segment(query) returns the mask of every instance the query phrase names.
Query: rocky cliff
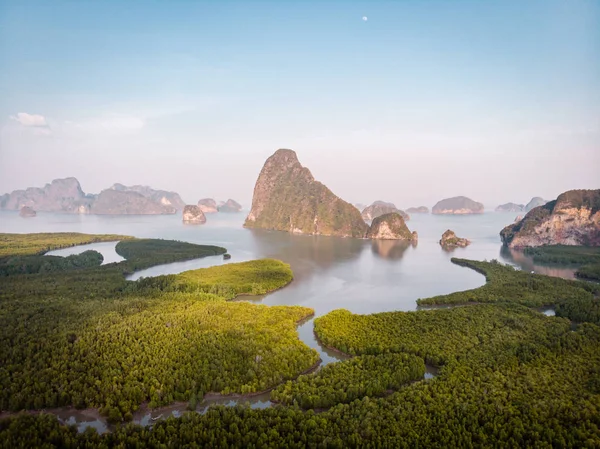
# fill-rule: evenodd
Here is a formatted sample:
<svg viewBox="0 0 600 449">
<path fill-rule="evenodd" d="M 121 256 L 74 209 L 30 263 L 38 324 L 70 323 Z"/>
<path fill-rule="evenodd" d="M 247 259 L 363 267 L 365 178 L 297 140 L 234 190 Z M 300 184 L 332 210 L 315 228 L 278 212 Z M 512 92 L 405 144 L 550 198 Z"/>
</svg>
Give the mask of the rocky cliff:
<svg viewBox="0 0 600 449">
<path fill-rule="evenodd" d="M 365 237 L 372 239 L 393 240 L 400 240 L 417 241 L 418 237 L 416 232 L 411 233 L 406 225 L 402 216 L 395 212 L 386 214 L 375 217 Z"/>
<path fill-rule="evenodd" d="M 385 214 L 396 213 L 400 214 L 405 221 L 409 220 L 410 218 L 408 214 L 401 210 L 400 210 L 392 203 L 381 201 L 376 201 L 364 209 L 361 214 L 364 220 L 371 221 L 380 216 Z"/>
<path fill-rule="evenodd" d="M 469 198 L 461 196 L 441 200 L 433 207 L 432 212 L 434 214 L 478 214 L 484 212 L 484 208 L 483 204 L 472 200 Z"/>
<path fill-rule="evenodd" d="M 120 215 L 131 214 L 144 215 L 167 214 L 174 214 L 178 210 L 173 206 L 163 204 L 134 191 L 123 191 L 111 189 L 106 189 L 99 194 L 92 204 L 88 213 L 102 215 Z"/>
<path fill-rule="evenodd" d="M 302 167 L 294 150 L 280 149 L 267 159 L 260 173 L 254 189 L 252 207 L 244 226 L 250 228 L 260 228 L 315 235 L 326 235 L 364 238 L 368 227 L 355 207 L 336 196 L 326 186 L 315 180 L 308 168 Z"/>
<path fill-rule="evenodd" d="M 57 179 L 41 188 L 30 187 L 25 190 L 16 190 L 9 194 L 6 194 L 0 197 L 0 209 L 9 210 L 19 210 L 26 206 L 38 211 L 73 213 L 78 213 L 81 206 L 84 208 L 92 201 L 86 197 L 77 179 L 71 177 L 63 179 Z"/>
<path fill-rule="evenodd" d="M 496 207 L 495 211 L 498 212 L 521 212 L 525 209 L 525 205 L 519 204 L 508 202 L 510 203 L 503 204 Z"/>
<path fill-rule="evenodd" d="M 183 223 L 188 224 L 202 224 L 206 222 L 206 218 L 203 212 L 199 206 L 195 205 L 186 205 L 183 210 Z"/>
<path fill-rule="evenodd" d="M 226 202 L 221 205 L 218 206 L 218 212 L 235 213 L 240 212 L 242 208 L 242 206 L 234 200 L 229 198 Z"/>
<path fill-rule="evenodd" d="M 127 186 L 116 182 L 110 189 L 122 192 L 136 192 L 151 200 L 164 206 L 170 206 L 174 208 L 178 211 L 183 210 L 185 204 L 178 193 L 169 191 L 152 189 L 151 187 L 139 185 Z"/>
<path fill-rule="evenodd" d="M 500 233 L 503 243 L 511 248 L 530 247 L 545 245 L 577 245 L 600 246 L 600 189 L 596 190 L 574 190 L 563 193 L 555 200 L 533 209 L 527 213 L 523 219 L 504 228 Z"/>
<path fill-rule="evenodd" d="M 523 211 L 528 212 L 535 208 L 546 204 L 548 201 L 540 197 L 535 197 L 530 200 L 530 201 L 525 207 Z"/>
<path fill-rule="evenodd" d="M 471 243 L 468 239 L 462 238 L 457 237 L 453 231 L 448 229 L 448 230 L 444 232 L 440 241 L 439 242 L 442 247 L 446 249 L 451 249 L 457 247 L 466 247 Z"/>
<path fill-rule="evenodd" d="M 204 214 L 209 213 L 214 213 L 218 212 L 216 200 L 209 198 L 205 198 L 198 201 L 198 206 Z"/>
<path fill-rule="evenodd" d="M 407 213 L 410 214 L 416 214 L 414 213 L 423 214 L 427 214 L 429 213 L 429 209 L 428 208 L 424 206 L 419 206 L 421 207 L 411 207 L 406 210 Z"/>
</svg>

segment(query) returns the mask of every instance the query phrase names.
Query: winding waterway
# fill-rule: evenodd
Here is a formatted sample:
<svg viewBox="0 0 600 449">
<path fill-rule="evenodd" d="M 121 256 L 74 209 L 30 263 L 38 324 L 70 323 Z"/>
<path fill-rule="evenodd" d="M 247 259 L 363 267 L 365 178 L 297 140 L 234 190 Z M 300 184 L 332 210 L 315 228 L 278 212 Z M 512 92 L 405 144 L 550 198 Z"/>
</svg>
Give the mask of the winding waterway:
<svg viewBox="0 0 600 449">
<path fill-rule="evenodd" d="M 407 225 L 419 234 L 418 246 L 390 241 L 374 241 L 316 236 L 304 236 L 272 231 L 248 230 L 242 227 L 245 214 L 215 214 L 207 216 L 207 224 L 200 226 L 183 226 L 180 216 L 106 216 L 53 214 L 40 212 L 34 219 L 24 219 L 12 212 L 0 212 L 0 232 L 71 232 L 119 234 L 145 238 L 162 238 L 224 246 L 233 257 L 228 262 L 219 256 L 157 266 L 134 273 L 128 279 L 169 274 L 227 263 L 269 257 L 279 259 L 290 264 L 294 273 L 294 281 L 285 288 L 268 295 L 243 299 L 269 305 L 298 305 L 314 308 L 316 318 L 340 307 L 355 313 L 371 313 L 398 310 L 408 311 L 416 309 L 416 299 L 475 288 L 485 283 L 484 277 L 474 271 L 451 264 L 450 257 L 460 257 L 481 260 L 497 259 L 529 271 L 570 278 L 574 270 L 551 269 L 536 265 L 519 253 L 503 250 L 498 232 L 515 218 L 511 214 L 491 213 L 469 216 L 413 215 Z M 100 432 L 108 431 L 108 425 L 96 410 L 46 410 L 56 414 L 63 423 L 76 424 L 80 431 L 92 426 Z M 298 337 L 308 346 L 318 351 L 323 365 L 341 360 L 343 356 L 320 345 L 313 332 L 313 318 L 298 325 Z M 198 406 L 197 411 L 202 413 L 213 404 L 234 405 L 242 401 L 257 409 L 272 406 L 267 392 L 250 398 L 208 397 Z M 186 410 L 187 403 L 152 410 L 141 409 L 134 416 L 134 422 L 145 425 L 169 416 L 178 416 Z M 54 251 L 48 254 L 65 256 L 94 248 L 103 254 L 105 264 L 123 259 L 114 251 L 115 243 L 98 243 Z M 437 244 L 441 235 L 447 228 L 473 241 L 469 247 L 446 252 Z M 429 366 L 425 378 L 434 377 L 435 369 Z"/>
</svg>

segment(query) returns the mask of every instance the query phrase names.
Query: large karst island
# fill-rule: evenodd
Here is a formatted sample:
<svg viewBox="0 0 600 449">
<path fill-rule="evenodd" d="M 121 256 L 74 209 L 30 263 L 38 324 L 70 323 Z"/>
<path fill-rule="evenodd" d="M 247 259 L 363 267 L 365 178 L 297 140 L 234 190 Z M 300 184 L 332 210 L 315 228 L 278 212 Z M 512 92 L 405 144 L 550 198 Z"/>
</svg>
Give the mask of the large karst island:
<svg viewBox="0 0 600 449">
<path fill-rule="evenodd" d="M 482 214 L 484 211 L 484 205 L 469 198 L 464 196 L 455 197 L 444 199 L 435 204 L 435 205 L 432 209 L 432 214 Z"/>
<path fill-rule="evenodd" d="M 559 195 L 557 199 L 536 207 L 527 213 L 523 219 L 504 228 L 500 233 L 503 243 L 511 248 L 535 247 L 546 245 L 573 245 L 600 246 L 600 189 L 598 190 L 572 190 Z"/>
<path fill-rule="evenodd" d="M 373 232 L 368 235 L 369 228 L 356 207 L 339 198 L 324 185 L 314 179 L 309 169 L 301 165 L 295 152 L 289 149 L 280 149 L 267 159 L 260 173 L 255 186 L 251 210 L 246 219 L 244 226 L 248 228 L 257 228 L 284 231 L 292 233 L 362 238 L 377 238 L 382 232 Z M 394 211 L 389 218 L 377 223 L 376 226 L 386 226 L 392 229 L 404 229 L 397 222 L 402 219 L 402 225 L 406 226 L 401 215 Z M 393 238 L 402 238 L 403 232 Z M 415 238 L 410 234 L 411 239 Z"/>
</svg>

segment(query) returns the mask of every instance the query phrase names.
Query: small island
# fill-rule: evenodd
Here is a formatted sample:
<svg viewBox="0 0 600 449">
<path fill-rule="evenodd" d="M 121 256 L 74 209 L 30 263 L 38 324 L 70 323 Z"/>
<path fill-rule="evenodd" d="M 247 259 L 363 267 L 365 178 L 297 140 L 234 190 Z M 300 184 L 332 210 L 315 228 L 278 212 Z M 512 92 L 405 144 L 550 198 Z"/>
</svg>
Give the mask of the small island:
<svg viewBox="0 0 600 449">
<path fill-rule="evenodd" d="M 217 203 L 214 199 L 210 198 L 203 198 L 205 199 L 200 199 L 197 204 L 200 209 L 204 214 L 211 213 L 216 213 L 218 212 Z"/>
<path fill-rule="evenodd" d="M 430 209 L 425 206 L 420 206 L 418 207 L 411 207 L 406 210 L 407 213 L 412 214 L 428 214 Z"/>
<path fill-rule="evenodd" d="M 459 238 L 453 231 L 448 229 L 444 232 L 440 241 L 439 242 L 441 246 L 445 249 L 452 249 L 458 247 L 464 247 L 468 246 L 471 242 L 467 239 L 463 238 Z"/>
<path fill-rule="evenodd" d="M 23 206 L 20 210 L 19 215 L 24 218 L 29 218 L 36 217 L 37 214 L 35 210 L 28 206 Z"/>
<path fill-rule="evenodd" d="M 403 211 L 398 209 L 393 203 L 389 202 L 380 201 L 376 201 L 364 209 L 361 214 L 365 221 L 371 221 L 380 216 L 385 214 L 396 213 L 400 214 L 405 221 L 407 221 L 411 218 L 408 214 Z"/>
<path fill-rule="evenodd" d="M 495 210 L 497 212 L 520 212 L 524 211 L 525 207 L 523 204 L 518 204 L 510 202 L 497 206 Z"/>
<path fill-rule="evenodd" d="M 237 213 L 241 211 L 242 207 L 239 203 L 232 199 L 228 199 L 228 200 L 217 208 L 219 212 L 232 213 Z"/>
<path fill-rule="evenodd" d="M 440 201 L 433 207 L 432 212 L 434 214 L 456 214 L 460 215 L 469 214 L 482 214 L 484 211 L 484 205 L 469 198 L 462 196 L 455 197 L 449 198 Z"/>
<path fill-rule="evenodd" d="M 206 222 L 206 218 L 203 212 L 198 205 L 186 205 L 183 210 L 183 224 L 203 224 Z"/>
<path fill-rule="evenodd" d="M 402 216 L 399 213 L 393 212 L 379 216 L 374 219 L 366 235 L 367 238 L 371 239 L 394 240 L 404 240 L 417 242 L 418 236 L 416 232 L 410 232 Z"/>
</svg>

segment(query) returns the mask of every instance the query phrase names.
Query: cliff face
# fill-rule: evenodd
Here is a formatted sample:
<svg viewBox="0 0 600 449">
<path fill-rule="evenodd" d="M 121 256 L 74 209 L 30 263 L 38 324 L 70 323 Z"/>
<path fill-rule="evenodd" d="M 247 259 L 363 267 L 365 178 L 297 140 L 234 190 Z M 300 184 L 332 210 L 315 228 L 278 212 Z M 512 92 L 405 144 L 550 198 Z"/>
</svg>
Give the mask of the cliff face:
<svg viewBox="0 0 600 449">
<path fill-rule="evenodd" d="M 147 198 L 164 206 L 170 206 L 174 208 L 178 211 L 183 210 L 185 204 L 178 193 L 162 190 L 155 190 L 148 186 L 135 185 L 130 187 L 117 183 L 109 188 L 122 192 L 135 192 L 140 194 Z"/>
<path fill-rule="evenodd" d="M 409 220 L 410 218 L 408 214 L 401 210 L 397 209 L 397 207 L 392 203 L 380 201 L 376 201 L 364 209 L 361 214 L 364 220 L 371 221 L 380 216 L 385 214 L 396 213 L 400 214 L 405 221 Z"/>
<path fill-rule="evenodd" d="M 301 165 L 294 150 L 279 149 L 267 159 L 261 171 L 255 186 L 251 210 L 245 222 L 245 227 L 277 230 L 312 235 L 327 235 L 364 238 L 367 230 L 367 226 L 358 210 L 353 206 L 334 195 L 326 186 L 315 180 L 309 170 Z"/>
<path fill-rule="evenodd" d="M 530 201 L 525 207 L 523 211 L 528 212 L 535 208 L 546 204 L 548 201 L 540 197 L 535 197 L 530 200 Z"/>
<path fill-rule="evenodd" d="M 89 213 L 103 215 L 117 215 L 132 214 L 143 215 L 166 214 L 173 214 L 177 212 L 176 208 L 170 205 L 165 205 L 151 199 L 135 191 L 124 191 L 108 189 L 101 192 L 92 204 Z"/>
<path fill-rule="evenodd" d="M 412 213 L 427 214 L 429 213 L 429 209 L 428 208 L 424 206 L 419 206 L 421 207 L 412 207 L 407 209 L 406 212 L 410 214 Z"/>
<path fill-rule="evenodd" d="M 372 239 L 393 240 L 400 240 L 417 241 L 418 238 L 416 232 L 411 233 L 406 225 L 402 216 L 397 213 L 394 212 L 382 215 L 375 218 L 372 223 L 365 237 Z"/>
<path fill-rule="evenodd" d="M 522 212 L 525 208 L 525 206 L 521 204 L 509 203 L 508 203 L 497 206 L 495 210 L 497 212 Z"/>
<path fill-rule="evenodd" d="M 84 207 L 90 203 L 90 199 L 86 198 L 77 179 L 72 178 L 57 179 L 41 188 L 32 187 L 25 190 L 16 190 L 9 194 L 6 194 L 0 197 L 0 209 L 9 210 L 19 210 L 24 207 L 29 207 L 38 211 L 76 213 L 79 211 L 80 205 Z"/>
<path fill-rule="evenodd" d="M 504 228 L 500 233 L 503 243 L 511 248 L 528 247 L 546 245 L 577 245 L 600 246 L 600 189 L 598 190 L 574 190 L 563 193 L 556 200 L 537 207 L 528 212 L 523 219 Z"/>
<path fill-rule="evenodd" d="M 225 203 L 221 205 L 217 208 L 219 212 L 236 213 L 241 211 L 242 207 L 239 203 L 232 199 L 228 199 Z"/>
<path fill-rule="evenodd" d="M 183 223 L 188 224 L 202 224 L 206 222 L 206 218 L 203 212 L 198 205 L 186 205 L 183 210 Z"/>
<path fill-rule="evenodd" d="M 198 206 L 200 209 L 204 214 L 209 213 L 214 213 L 218 212 L 216 200 L 209 198 L 205 198 L 198 201 Z"/>
<path fill-rule="evenodd" d="M 462 196 L 445 199 L 440 201 L 433 207 L 432 212 L 434 214 L 478 214 L 484 212 L 484 208 L 483 204 L 472 200 L 469 198 Z"/>
</svg>

